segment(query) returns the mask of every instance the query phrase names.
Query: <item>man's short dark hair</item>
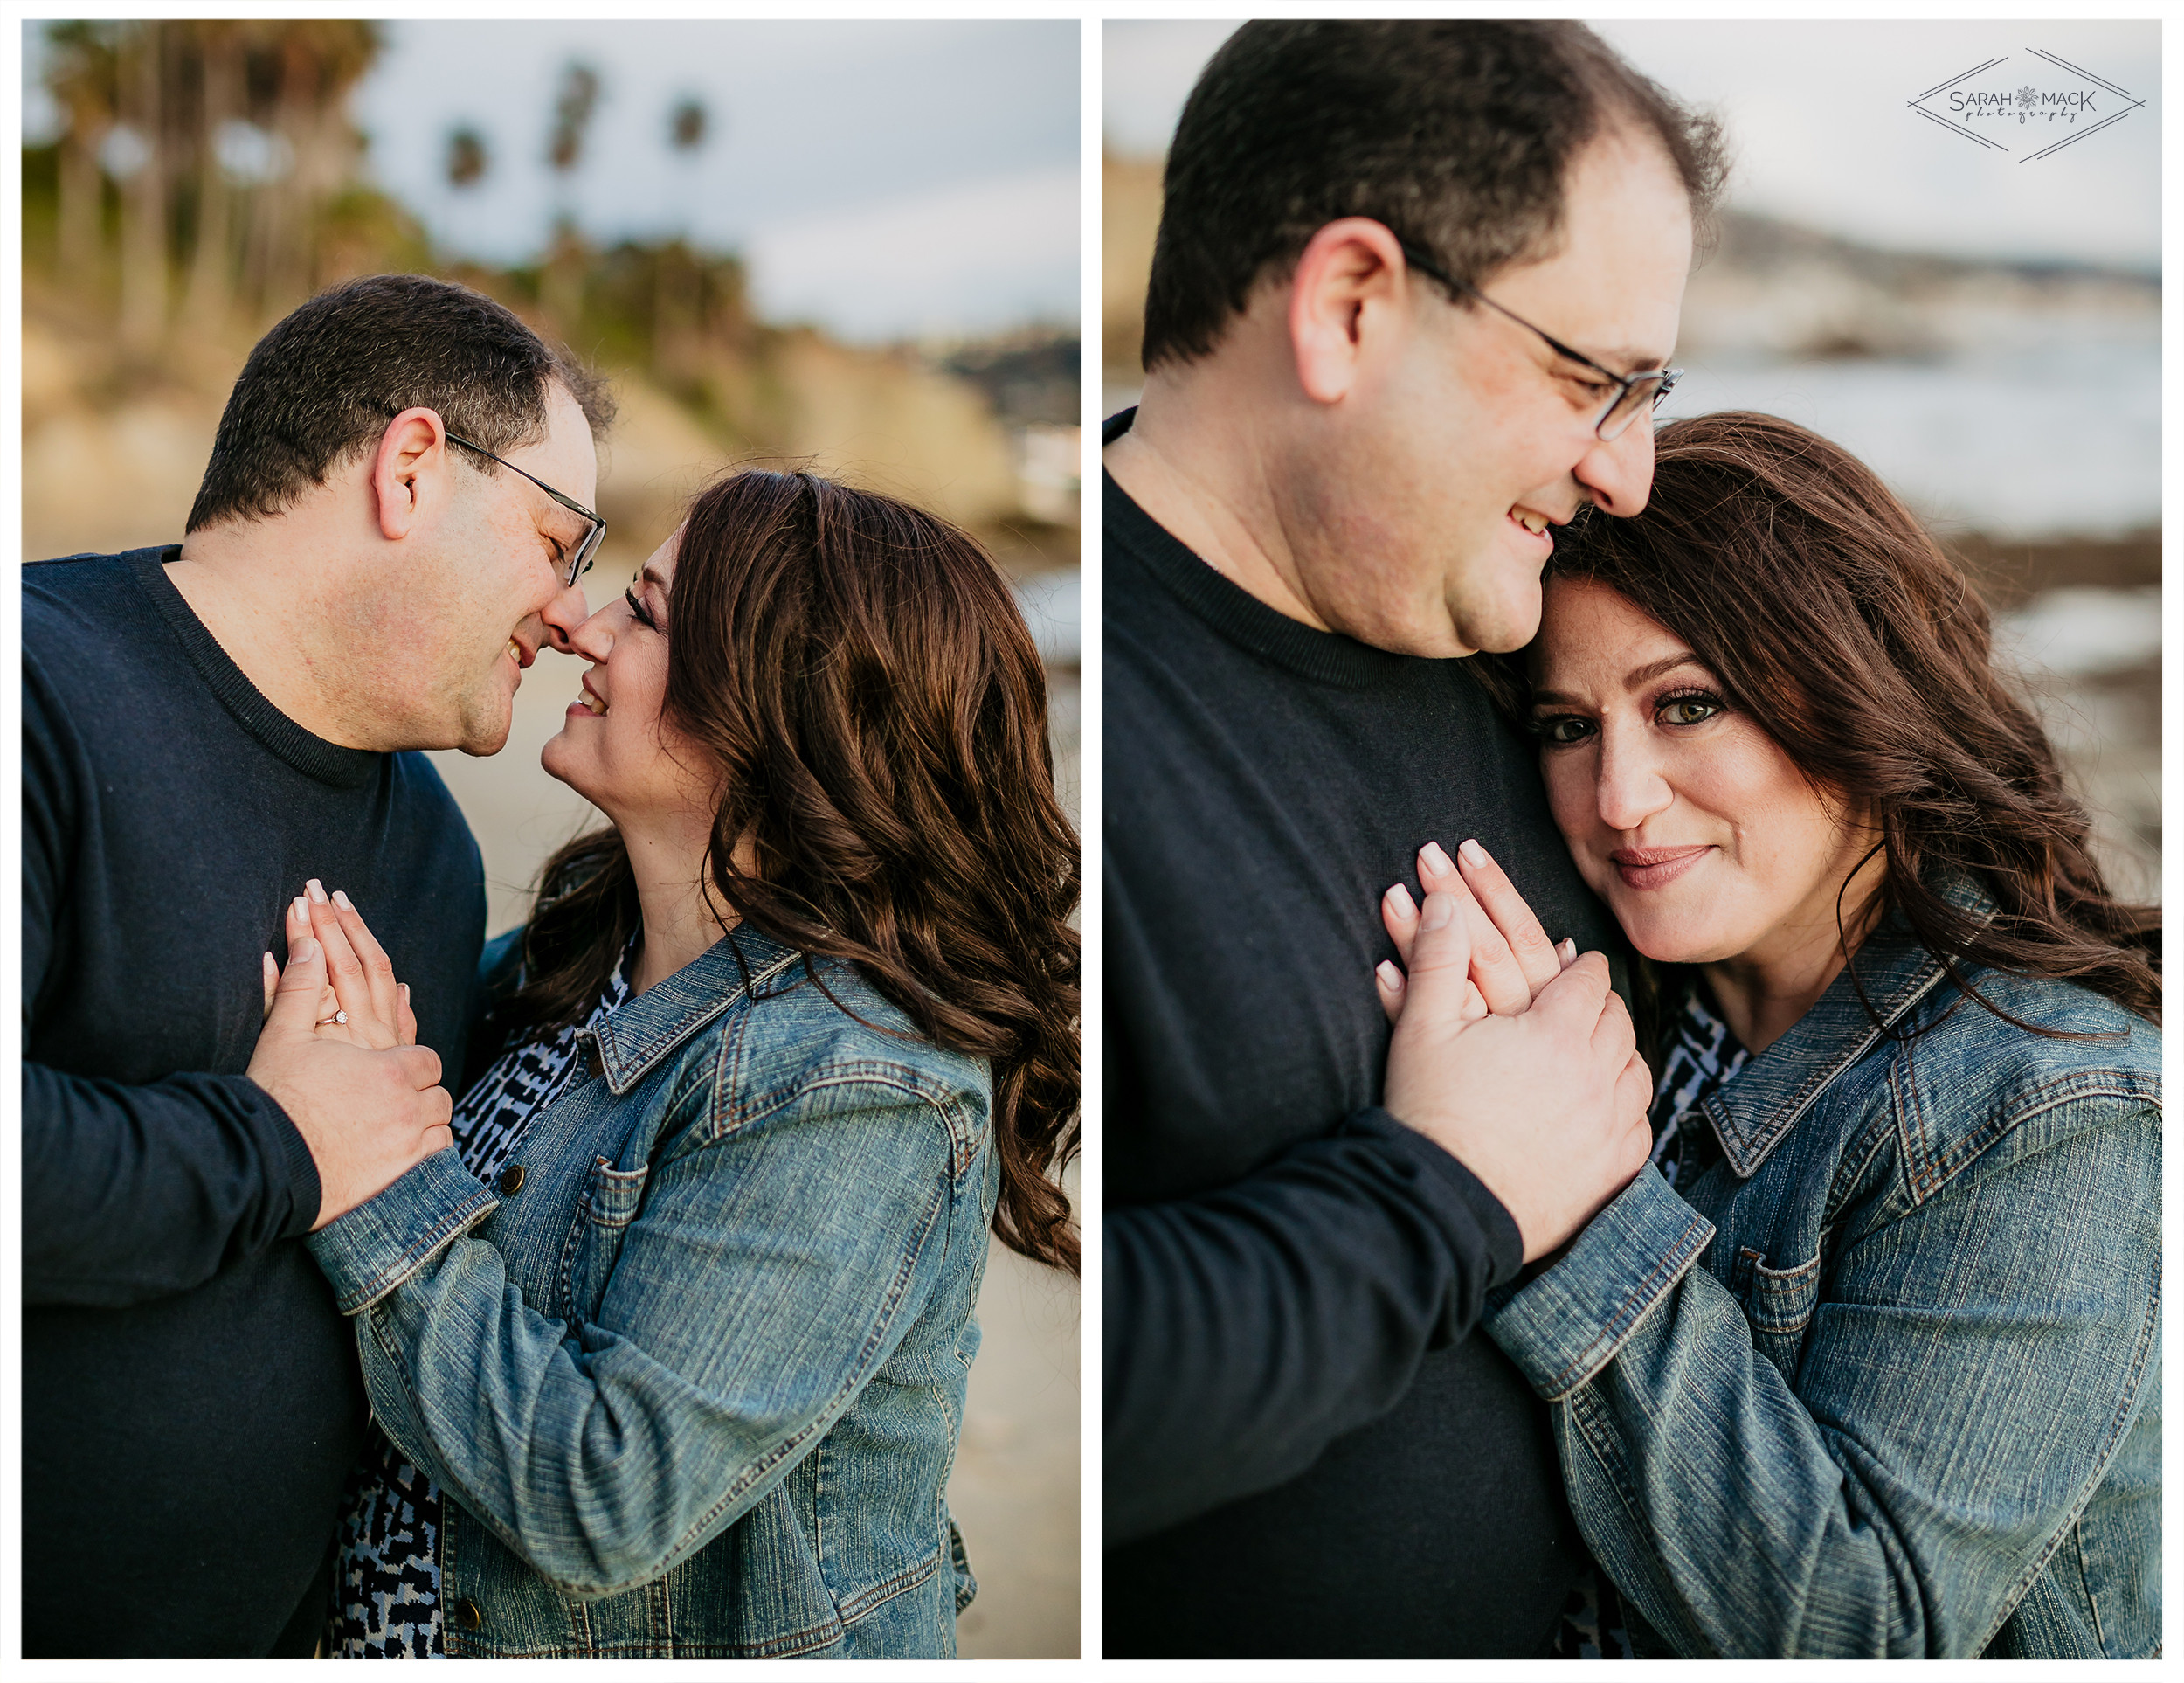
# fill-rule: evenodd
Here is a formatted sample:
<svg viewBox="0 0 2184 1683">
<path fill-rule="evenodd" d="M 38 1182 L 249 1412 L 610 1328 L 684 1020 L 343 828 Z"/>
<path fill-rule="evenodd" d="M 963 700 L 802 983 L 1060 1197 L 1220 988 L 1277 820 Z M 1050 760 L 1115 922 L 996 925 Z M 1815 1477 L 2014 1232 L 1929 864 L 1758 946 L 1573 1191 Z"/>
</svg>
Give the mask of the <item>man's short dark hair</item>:
<svg viewBox="0 0 2184 1683">
<path fill-rule="evenodd" d="M 186 530 L 281 514 L 337 467 L 375 447 L 395 415 L 415 405 L 436 410 L 449 430 L 499 455 L 544 440 L 553 389 L 560 384 L 577 401 L 596 436 L 611 422 L 614 406 L 604 383 L 543 341 L 508 308 L 468 287 L 414 274 L 361 278 L 321 293 L 279 322 L 255 346 L 231 393 Z M 495 465 L 462 454 L 475 468 L 498 473 Z"/>
<path fill-rule="evenodd" d="M 1657 136 L 1691 198 L 1695 220 L 1703 224 L 1718 194 L 1726 169 L 1719 129 L 1630 68 L 1588 28 L 1570 22 L 1250 22 L 1235 31 L 1207 63 L 1185 107 L 1166 161 L 1164 203 L 1144 316 L 1144 367 L 1208 354 L 1264 274 L 1290 269 L 1318 229 L 1345 216 L 1370 217 L 1434 255 L 1455 280 L 1476 285 L 1516 258 L 1539 252 L 1559 228 L 1567 165 L 1583 146 L 1612 123 Z"/>
</svg>

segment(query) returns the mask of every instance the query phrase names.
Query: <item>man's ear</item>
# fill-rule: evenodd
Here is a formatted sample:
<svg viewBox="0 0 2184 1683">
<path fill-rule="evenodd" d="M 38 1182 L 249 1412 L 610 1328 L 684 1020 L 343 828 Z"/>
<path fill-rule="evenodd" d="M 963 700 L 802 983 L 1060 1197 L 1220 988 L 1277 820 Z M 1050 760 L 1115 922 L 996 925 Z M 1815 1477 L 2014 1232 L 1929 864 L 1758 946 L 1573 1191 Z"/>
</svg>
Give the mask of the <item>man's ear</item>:
<svg viewBox="0 0 2184 1683">
<path fill-rule="evenodd" d="M 1369 320 L 1386 321 L 1386 311 L 1405 301 L 1410 277 L 1396 238 L 1386 225 L 1371 218 L 1352 217 L 1329 223 L 1316 232 L 1296 264 L 1290 286 L 1289 329 L 1300 382 L 1308 396 L 1323 405 L 1340 402 L 1353 388 L 1365 357 Z"/>
<path fill-rule="evenodd" d="M 444 423 L 437 412 L 423 406 L 404 410 L 390 423 L 380 441 L 372 464 L 370 482 L 376 506 L 377 524 L 383 537 L 391 541 L 405 538 L 418 525 L 427 494 L 446 482 L 448 461 Z"/>
</svg>

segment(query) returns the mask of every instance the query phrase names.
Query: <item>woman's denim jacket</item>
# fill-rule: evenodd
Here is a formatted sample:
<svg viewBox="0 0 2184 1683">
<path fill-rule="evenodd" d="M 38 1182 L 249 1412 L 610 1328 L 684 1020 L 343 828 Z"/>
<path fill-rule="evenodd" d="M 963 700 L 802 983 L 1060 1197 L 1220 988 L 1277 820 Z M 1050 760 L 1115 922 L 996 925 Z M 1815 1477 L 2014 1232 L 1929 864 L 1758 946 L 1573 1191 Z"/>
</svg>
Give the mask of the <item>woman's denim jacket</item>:
<svg viewBox="0 0 2184 1683">
<path fill-rule="evenodd" d="M 798 955 L 746 926 L 681 971 L 580 1031 L 586 1065 L 563 1096 L 531 1120 L 513 1165 L 489 1191 L 443 1150 L 310 1242 L 356 1326 L 365 1380 L 379 1424 L 445 1491 L 440 1595 L 447 1652 L 461 1655 L 948 1657 L 955 1653 L 955 1617 L 975 1589 L 944 1501 L 978 1329 L 972 1316 L 998 1188 L 986 1065 L 910 1035 L 907 1021 L 849 966 L 823 961 L 818 987 Z"/>
<path fill-rule="evenodd" d="M 1563 1261 L 1495 1304 L 1489 1332 L 1548 1402 L 1573 1513 L 1596 1557 L 1636 1610 L 1639 1650 L 1692 1655 L 2152 1656 L 2160 1646 L 2159 1319 L 2161 1250 L 2158 1031 L 2100 997 L 2071 985 L 1971 972 L 1979 992 L 2023 1022 L 2105 1035 L 2059 1041 L 2015 1028 L 1961 994 L 1900 925 L 1890 925 L 1858 952 L 1856 974 L 1892 1034 L 1875 1027 L 1846 972 L 1798 1023 L 1703 1103 L 1725 1156 L 1681 1195 L 1649 1168 L 1592 1222 Z"/>
</svg>

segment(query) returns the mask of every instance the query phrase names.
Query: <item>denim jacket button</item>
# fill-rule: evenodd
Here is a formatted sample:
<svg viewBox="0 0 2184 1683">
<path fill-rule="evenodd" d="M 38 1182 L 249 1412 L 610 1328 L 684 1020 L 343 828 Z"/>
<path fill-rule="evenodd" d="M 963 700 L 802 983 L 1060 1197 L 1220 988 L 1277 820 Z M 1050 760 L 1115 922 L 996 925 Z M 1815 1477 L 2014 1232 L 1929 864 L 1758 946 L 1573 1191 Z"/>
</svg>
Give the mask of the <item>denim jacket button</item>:
<svg viewBox="0 0 2184 1683">
<path fill-rule="evenodd" d="M 513 1197 L 520 1191 L 525 1181 L 525 1169 L 521 1163 L 513 1163 L 505 1167 L 498 1178 L 497 1185 L 501 1196 Z"/>
<path fill-rule="evenodd" d="M 456 1601 L 450 1610 L 453 1621 L 458 1628 L 468 1631 L 478 1631 L 483 1624 L 482 1611 L 474 1601 L 465 1597 Z"/>
</svg>

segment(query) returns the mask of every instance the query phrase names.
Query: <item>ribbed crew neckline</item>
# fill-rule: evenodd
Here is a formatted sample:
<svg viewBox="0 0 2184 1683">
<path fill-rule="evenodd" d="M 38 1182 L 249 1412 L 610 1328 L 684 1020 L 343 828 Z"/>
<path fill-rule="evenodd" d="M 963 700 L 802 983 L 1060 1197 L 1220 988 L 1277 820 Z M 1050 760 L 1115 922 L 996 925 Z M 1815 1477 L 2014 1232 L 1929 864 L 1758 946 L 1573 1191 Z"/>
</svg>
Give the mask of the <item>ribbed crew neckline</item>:
<svg viewBox="0 0 2184 1683">
<path fill-rule="evenodd" d="M 1338 633 L 1320 631 L 1283 614 L 1227 578 L 1154 520 L 1108 474 L 1103 473 L 1103 515 L 1108 536 L 1126 546 L 1170 592 L 1221 637 L 1259 657 L 1308 681 L 1347 689 L 1363 689 L 1386 681 L 1423 657 L 1398 654 L 1369 646 Z M 1102 427 L 1102 444 L 1110 443 L 1129 429 L 1137 412 L 1134 406 L 1110 418 Z"/>
<path fill-rule="evenodd" d="M 164 569 L 179 556 L 179 544 L 126 552 L 120 557 L 132 578 L 169 625 L 209 689 L 245 731 L 286 764 L 317 781 L 342 790 L 361 787 L 378 771 L 384 756 L 377 751 L 352 748 L 329 742 L 297 724 L 266 699 L 205 627 Z"/>
</svg>

